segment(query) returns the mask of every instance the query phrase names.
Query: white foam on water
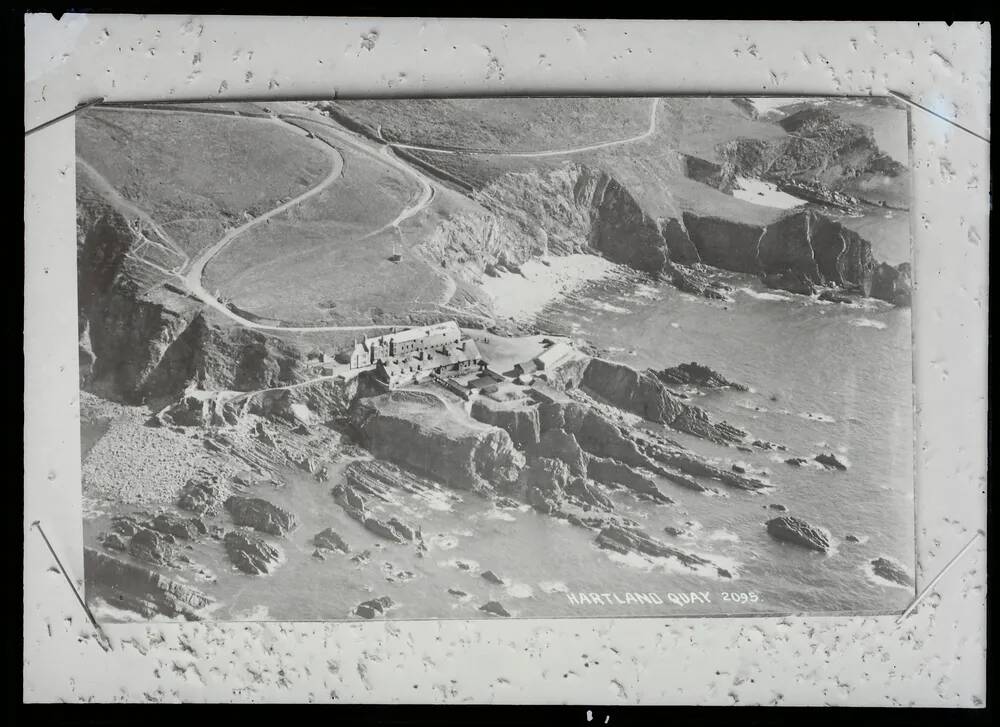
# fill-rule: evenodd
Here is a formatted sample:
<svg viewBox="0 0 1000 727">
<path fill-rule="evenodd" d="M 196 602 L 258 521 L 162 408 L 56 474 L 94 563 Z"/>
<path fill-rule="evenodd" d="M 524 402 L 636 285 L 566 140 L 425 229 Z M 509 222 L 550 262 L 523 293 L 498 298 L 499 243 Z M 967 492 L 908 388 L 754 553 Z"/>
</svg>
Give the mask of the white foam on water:
<svg viewBox="0 0 1000 727">
<path fill-rule="evenodd" d="M 560 581 L 543 581 L 538 583 L 538 587 L 546 594 L 561 593 L 567 593 L 569 590 L 567 585 Z"/>
<path fill-rule="evenodd" d="M 451 550 L 458 546 L 458 538 L 453 535 L 447 534 L 439 534 L 431 537 L 428 541 L 429 546 L 442 550 Z"/>
<path fill-rule="evenodd" d="M 523 583 L 513 583 L 505 587 L 506 593 L 513 598 L 523 599 L 524 598 L 531 598 L 533 595 L 533 590 L 530 585 Z"/>
<path fill-rule="evenodd" d="M 439 561 L 438 564 L 441 567 L 449 567 L 468 572 L 477 571 L 480 569 L 480 564 L 476 561 L 467 558 L 455 559 L 445 560 L 447 561 Z M 460 568 L 459 563 L 469 566 L 468 568 Z"/>
<path fill-rule="evenodd" d="M 649 300 L 659 300 L 662 296 L 660 291 L 657 287 L 640 283 L 635 286 L 631 293 L 632 297 L 648 299 Z"/>
<path fill-rule="evenodd" d="M 500 509 L 495 508 L 486 512 L 483 517 L 487 519 L 510 522 L 514 522 L 518 519 L 508 512 Z"/>
<path fill-rule="evenodd" d="M 740 287 L 737 290 L 753 298 L 760 300 L 783 301 L 788 301 L 792 299 L 789 296 L 778 293 L 763 291 L 758 291 L 748 287 Z"/>
<path fill-rule="evenodd" d="M 238 621 L 262 621 L 270 619 L 269 609 L 266 606 L 258 604 L 249 609 L 236 612 L 231 615 L 231 620 Z"/>
<path fill-rule="evenodd" d="M 706 540 L 713 541 L 740 542 L 739 536 L 734 533 L 722 529 L 713 531 L 706 536 Z"/>
<path fill-rule="evenodd" d="M 881 330 L 887 328 L 887 323 L 866 318 L 857 318 L 849 321 L 849 324 L 856 327 L 862 327 L 873 328 Z"/>
</svg>

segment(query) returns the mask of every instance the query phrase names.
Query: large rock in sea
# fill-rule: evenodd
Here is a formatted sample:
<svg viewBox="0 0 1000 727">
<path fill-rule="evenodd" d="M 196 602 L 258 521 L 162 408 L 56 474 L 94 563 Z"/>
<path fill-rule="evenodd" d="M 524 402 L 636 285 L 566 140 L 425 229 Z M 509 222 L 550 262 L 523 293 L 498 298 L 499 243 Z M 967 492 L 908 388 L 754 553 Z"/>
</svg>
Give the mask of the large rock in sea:
<svg viewBox="0 0 1000 727">
<path fill-rule="evenodd" d="M 827 469 L 834 469 L 843 471 L 847 469 L 847 465 L 838 458 L 833 453 L 822 453 L 815 456 L 813 459 Z"/>
<path fill-rule="evenodd" d="M 296 519 L 293 514 L 263 499 L 238 496 L 229 496 L 225 503 L 225 508 L 230 514 L 237 525 L 251 527 L 259 531 L 279 536 L 284 536 L 297 525 Z"/>
<path fill-rule="evenodd" d="M 747 391 L 749 387 L 729 380 L 717 372 L 708 367 L 695 362 L 681 364 L 655 372 L 656 376 L 663 382 L 667 384 L 694 386 L 706 388 L 730 388 L 741 391 Z"/>
<path fill-rule="evenodd" d="M 350 553 L 350 548 L 346 541 L 340 535 L 330 528 L 326 529 L 315 535 L 313 539 L 313 544 L 318 548 L 328 550 L 338 550 L 344 553 Z"/>
<path fill-rule="evenodd" d="M 351 413 L 350 421 L 361 443 L 377 457 L 385 459 L 454 488 L 466 490 L 508 486 L 516 481 L 524 464 L 524 456 L 515 450 L 510 436 L 506 431 L 471 420 L 461 412 L 453 412 L 435 395 L 412 392 L 392 392 L 357 402 Z"/>
<path fill-rule="evenodd" d="M 880 578 L 889 581 L 898 585 L 910 587 L 914 586 L 914 580 L 902 565 L 886 557 L 878 557 L 870 562 L 874 574 Z"/>
<path fill-rule="evenodd" d="M 242 530 L 236 530 L 225 533 L 224 541 L 225 549 L 232 563 L 240 570 L 248 574 L 257 575 L 269 573 L 274 565 L 279 562 L 281 555 L 279 550 L 262 539 Z"/>
<path fill-rule="evenodd" d="M 504 617 L 510 617 L 511 614 L 497 601 L 490 601 L 479 607 L 479 610 L 489 614 Z"/>
<path fill-rule="evenodd" d="M 823 552 L 829 551 L 830 543 L 828 535 L 818 528 L 798 518 L 791 516 L 782 516 L 768 521 L 766 525 L 768 533 L 776 539 L 806 548 Z"/>
<path fill-rule="evenodd" d="M 373 618 L 377 615 L 380 615 L 390 608 L 394 606 L 392 599 L 387 596 L 382 596 L 375 599 L 363 602 L 355 608 L 355 614 L 364 618 L 369 619 Z"/>
</svg>

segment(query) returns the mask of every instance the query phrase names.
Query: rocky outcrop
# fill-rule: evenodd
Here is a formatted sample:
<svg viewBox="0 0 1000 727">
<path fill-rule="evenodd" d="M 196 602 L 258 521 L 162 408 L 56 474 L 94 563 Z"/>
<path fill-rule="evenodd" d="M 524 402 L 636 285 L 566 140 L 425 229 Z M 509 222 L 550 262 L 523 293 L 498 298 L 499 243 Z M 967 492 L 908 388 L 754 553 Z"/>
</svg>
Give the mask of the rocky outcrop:
<svg viewBox="0 0 1000 727">
<path fill-rule="evenodd" d="M 131 538 L 127 552 L 134 558 L 157 565 L 169 565 L 174 561 L 175 555 L 172 545 L 174 538 L 152 530 L 140 529 Z"/>
<path fill-rule="evenodd" d="M 313 543 L 316 548 L 333 551 L 338 550 L 345 554 L 350 552 L 350 548 L 343 537 L 330 528 L 325 529 L 313 537 Z"/>
<path fill-rule="evenodd" d="M 378 615 L 381 615 L 394 606 L 392 599 L 387 596 L 383 596 L 378 598 L 363 602 L 355 608 L 355 614 L 363 618 L 370 619 Z"/>
<path fill-rule="evenodd" d="M 708 367 L 695 362 L 690 362 L 658 371 L 654 373 L 663 383 L 677 385 L 716 389 L 723 388 L 729 388 L 740 391 L 748 391 L 748 386 L 730 381 L 717 372 Z"/>
<path fill-rule="evenodd" d="M 524 462 L 523 455 L 516 451 L 507 432 L 496 427 L 486 426 L 454 414 L 437 401 L 401 392 L 395 392 L 358 401 L 351 413 L 351 424 L 360 442 L 376 456 L 388 460 L 457 489 L 480 489 L 506 486 L 516 481 Z"/>
<path fill-rule="evenodd" d="M 213 599 L 197 589 L 165 577 L 154 571 L 137 564 L 126 562 L 89 547 L 84 547 L 84 571 L 88 600 L 98 597 L 114 607 L 132 610 L 147 618 L 162 616 L 192 620 L 200 620 L 209 606 L 213 603 Z"/>
<path fill-rule="evenodd" d="M 809 549 L 825 552 L 829 550 L 830 546 L 829 536 L 820 529 L 798 518 L 791 516 L 783 516 L 769 520 L 766 524 L 767 532 L 776 539 Z"/>
<path fill-rule="evenodd" d="M 831 453 L 822 453 L 815 456 L 813 459 L 827 469 L 834 469 L 844 471 L 847 469 L 847 465 L 843 462 L 835 455 Z"/>
<path fill-rule="evenodd" d="M 199 515 L 217 513 L 222 499 L 228 494 L 228 489 L 221 484 L 216 476 L 203 475 L 193 478 L 186 483 L 178 500 L 178 507 L 195 513 Z"/>
<path fill-rule="evenodd" d="M 650 556 L 675 559 L 684 565 L 694 569 L 712 565 L 711 561 L 698 555 L 687 552 L 659 541 L 638 529 L 627 528 L 616 525 L 612 525 L 599 532 L 596 542 L 599 547 L 625 554 L 632 553 L 637 553 Z"/>
<path fill-rule="evenodd" d="M 498 585 L 504 585 L 506 581 L 491 570 L 487 570 L 479 574 L 482 578 L 491 583 Z"/>
<path fill-rule="evenodd" d="M 510 436 L 515 447 L 523 450 L 539 443 L 540 436 L 540 427 L 538 410 L 533 407 L 512 407 L 504 405 L 484 397 L 478 397 L 473 400 L 469 414 L 478 421 L 498 427 L 506 431 Z"/>
<path fill-rule="evenodd" d="M 369 531 L 381 537 L 396 543 L 403 543 L 411 541 L 418 537 L 418 531 L 394 517 L 384 520 L 369 510 L 367 501 L 350 485 L 337 485 L 330 491 L 336 502 L 344 509 L 347 514 L 359 522 Z"/>
<path fill-rule="evenodd" d="M 549 514 L 558 511 L 562 502 L 565 488 L 569 480 L 569 471 L 567 465 L 560 460 L 538 457 L 532 459 L 522 471 L 519 483 L 519 489 L 524 492 L 525 499 L 534 509 L 545 514 Z"/>
<path fill-rule="evenodd" d="M 170 426 L 195 427 L 231 426 L 239 422 L 239 409 L 227 405 L 225 400 L 205 392 L 185 394 L 177 401 L 164 408 L 156 415 L 156 419 L 161 425 Z"/>
<path fill-rule="evenodd" d="M 593 357 L 584 373 L 581 388 L 617 407 L 636 414 L 649 421 L 665 424 L 679 430 L 722 444 L 732 444 L 743 440 L 745 432 L 724 423 L 718 424 L 712 422 L 705 411 L 698 407 L 684 403 L 680 398 L 668 390 L 653 372 L 641 372 L 624 365 Z"/>
<path fill-rule="evenodd" d="M 739 138 L 720 146 L 719 153 L 723 159 L 722 179 L 730 180 L 738 176 L 776 179 L 802 179 L 816 181 L 833 188 L 844 187 L 859 178 L 873 177 L 892 178 L 902 174 L 906 168 L 880 150 L 870 127 L 845 121 L 827 109 L 806 108 L 782 119 L 778 123 L 788 132 L 787 136 L 768 140 Z"/>
<path fill-rule="evenodd" d="M 870 295 L 875 264 L 870 243 L 855 232 L 811 210 L 806 210 L 785 217 L 768 226 L 758 244 L 756 259 L 760 272 L 788 272 L 800 274 L 813 284 L 829 284 L 856 287 L 865 295 Z"/>
<path fill-rule="evenodd" d="M 912 289 L 911 265 L 907 263 L 902 263 L 897 266 L 892 266 L 884 262 L 878 264 L 873 272 L 871 290 L 872 296 L 889 302 L 897 306 L 906 307 L 911 306 Z"/>
<path fill-rule="evenodd" d="M 648 446 L 643 450 L 652 459 L 661 464 L 665 465 L 669 468 L 663 475 L 675 481 L 684 486 L 691 486 L 682 480 L 675 479 L 674 471 L 678 470 L 684 474 L 714 479 L 728 486 L 749 491 L 757 491 L 769 487 L 768 483 L 755 477 L 719 467 L 706 461 L 692 452 L 674 447 L 656 446 Z"/>
<path fill-rule="evenodd" d="M 591 457 L 588 466 L 587 474 L 592 479 L 598 482 L 622 486 L 647 499 L 666 504 L 671 504 L 675 501 L 661 493 L 655 482 L 649 477 L 630 467 L 614 460 Z"/>
<path fill-rule="evenodd" d="M 506 617 L 510 617 L 511 615 L 498 601 L 490 601 L 479 607 L 480 611 L 497 616 Z"/>
<path fill-rule="evenodd" d="M 571 480 L 567 485 L 565 489 L 566 493 L 587 506 L 594 507 L 607 511 L 612 511 L 614 508 L 613 502 L 601 492 L 599 488 L 582 477 L 578 477 Z"/>
<path fill-rule="evenodd" d="M 252 575 L 268 574 L 280 560 L 282 554 L 279 550 L 262 539 L 242 530 L 235 530 L 226 533 L 223 541 L 227 554 L 234 565 L 243 572 Z"/>
<path fill-rule="evenodd" d="M 874 575 L 880 578 L 901 586 L 914 587 L 914 581 L 912 577 L 902 565 L 886 557 L 878 557 L 870 562 Z"/>
<path fill-rule="evenodd" d="M 153 529 L 183 540 L 194 540 L 208 533 L 207 528 L 202 520 L 196 517 L 190 518 L 183 518 L 173 513 L 166 512 L 156 515 L 150 524 Z"/>
<path fill-rule="evenodd" d="M 247 526 L 259 531 L 277 536 L 284 536 L 296 527 L 297 523 L 295 516 L 291 513 L 263 499 L 238 496 L 234 495 L 225 500 L 225 508 L 230 514 L 236 525 L 241 526 Z"/>
<path fill-rule="evenodd" d="M 548 429 L 540 438 L 535 451 L 538 455 L 560 460 L 566 464 L 570 476 L 576 477 L 585 475 L 587 471 L 586 457 L 575 436 L 561 429 Z"/>
</svg>

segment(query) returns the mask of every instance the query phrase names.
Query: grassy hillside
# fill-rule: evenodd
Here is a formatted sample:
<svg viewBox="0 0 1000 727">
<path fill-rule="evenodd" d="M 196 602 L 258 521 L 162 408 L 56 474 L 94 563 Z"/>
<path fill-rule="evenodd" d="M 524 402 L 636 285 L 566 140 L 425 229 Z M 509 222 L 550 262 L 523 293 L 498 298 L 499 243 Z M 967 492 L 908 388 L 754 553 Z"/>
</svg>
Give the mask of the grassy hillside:
<svg viewBox="0 0 1000 727">
<path fill-rule="evenodd" d="M 258 214 L 314 185 L 330 171 L 330 159 L 303 137 L 297 136 L 276 122 L 213 114 L 92 108 L 77 116 L 77 154 L 94 168 L 126 199 L 136 202 L 190 254 L 218 240 L 221 223 L 231 223 L 246 214 Z"/>
<path fill-rule="evenodd" d="M 344 161 L 341 177 L 319 194 L 273 219 L 248 231 L 225 249 L 206 268 L 205 283 L 209 290 L 216 290 L 254 314 L 278 320 L 335 324 L 380 317 L 380 311 L 399 313 L 414 304 L 433 302 L 443 297 L 442 277 L 410 253 L 397 263 L 390 262 L 394 241 L 399 252 L 407 253 L 423 229 L 421 216 L 404 222 L 402 237 L 392 229 L 375 232 L 392 222 L 403 209 L 418 198 L 421 189 L 416 181 L 375 154 L 367 153 L 341 142 L 326 128 L 316 123 L 300 122 L 313 133 L 335 144 Z"/>
<path fill-rule="evenodd" d="M 380 126 L 385 138 L 398 142 L 422 145 L 514 151 L 536 151 L 562 147 L 578 146 L 638 135 L 648 128 L 651 100 L 639 98 L 599 98 L 595 99 L 522 97 L 495 99 L 422 99 L 333 101 L 330 106 L 376 130 Z"/>
</svg>

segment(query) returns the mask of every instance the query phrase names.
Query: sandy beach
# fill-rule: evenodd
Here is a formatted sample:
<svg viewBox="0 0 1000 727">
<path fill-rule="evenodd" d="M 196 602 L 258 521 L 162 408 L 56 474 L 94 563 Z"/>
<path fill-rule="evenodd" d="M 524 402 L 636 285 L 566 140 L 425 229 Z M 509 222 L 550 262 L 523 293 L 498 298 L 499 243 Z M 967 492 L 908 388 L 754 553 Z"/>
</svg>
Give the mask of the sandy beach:
<svg viewBox="0 0 1000 727">
<path fill-rule="evenodd" d="M 603 279 L 613 274 L 620 267 L 600 256 L 588 254 L 573 254 L 564 256 L 552 256 L 541 259 L 531 259 L 520 266 L 521 273 L 499 272 L 498 277 L 484 276 L 481 286 L 493 300 L 493 309 L 498 317 L 508 317 L 523 321 L 529 320 L 539 313 L 549 304 L 573 292 L 588 282 Z"/>
</svg>

